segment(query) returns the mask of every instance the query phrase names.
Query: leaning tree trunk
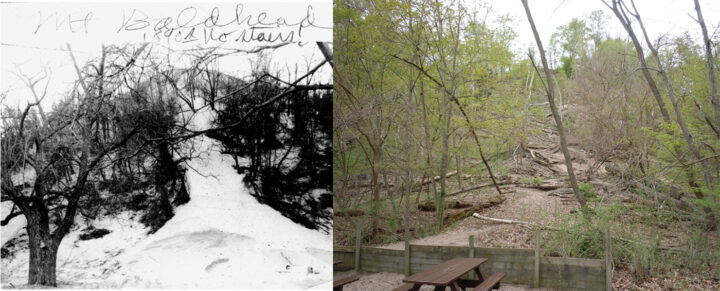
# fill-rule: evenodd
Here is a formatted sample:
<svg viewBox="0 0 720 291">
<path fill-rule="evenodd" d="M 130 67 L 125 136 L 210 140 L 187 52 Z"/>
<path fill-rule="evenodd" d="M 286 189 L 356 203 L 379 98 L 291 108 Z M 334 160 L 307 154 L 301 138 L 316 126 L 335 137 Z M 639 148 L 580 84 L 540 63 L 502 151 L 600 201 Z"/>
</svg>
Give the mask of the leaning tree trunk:
<svg viewBox="0 0 720 291">
<path fill-rule="evenodd" d="M 651 74 L 648 66 L 645 60 L 645 55 L 642 46 L 631 25 L 629 18 L 622 7 L 625 6 L 618 0 L 613 0 L 611 5 L 603 0 L 604 4 L 613 12 L 621 23 L 628 34 L 635 48 L 642 72 L 660 109 L 664 122 L 671 123 L 672 121 L 666 108 L 658 87 Z M 704 194 L 700 189 L 697 183 L 692 169 L 684 166 L 683 170 L 687 177 L 690 188 L 698 199 L 704 199 Z M 679 145 L 674 145 L 673 149 L 677 154 L 675 155 L 680 163 L 684 165 L 687 164 L 687 160 L 680 150 Z M 694 148 L 692 144 L 692 139 L 688 140 L 688 135 L 683 135 L 689 143 L 689 147 Z M 709 207 L 705 207 L 705 212 L 712 217 L 712 211 Z M 711 217 L 711 224 L 716 224 L 715 219 Z M 652 47 L 651 42 L 646 38 L 648 46 Z M 672 136 L 674 133 L 668 130 L 667 133 Z M 636 13 L 638 20 L 640 22 L 639 15 Z M 704 174 L 708 172 L 703 170 Z M 707 182 L 707 175 L 705 175 L 706 179 Z"/>
<path fill-rule="evenodd" d="M 554 96 L 553 77 L 546 58 L 544 49 L 532 17 L 527 0 L 521 0 L 534 35 L 540 55 L 546 77 L 547 87 L 547 96 L 549 105 L 556 124 L 560 140 L 560 144 L 565 160 L 567 170 L 573 191 L 577 199 L 586 218 L 589 219 L 589 210 L 586 204 L 586 199 L 580 191 L 575 174 L 573 170 L 572 161 L 568 148 L 566 140 L 564 127 L 557 108 L 554 102 Z"/>
<path fill-rule="evenodd" d="M 684 137 L 691 152 L 700 163 L 706 186 L 711 192 L 713 189 L 712 176 L 706 160 L 704 156 L 699 150 L 695 144 L 693 137 L 688 128 L 685 122 L 672 86 L 672 84 L 668 77 L 661 61 L 657 50 L 652 44 L 649 38 L 641 18 L 633 2 L 631 1 L 634 13 L 631 13 L 636 19 L 640 27 L 644 37 L 658 68 L 659 73 L 665 83 L 667 92 L 673 106 L 676 116 L 677 123 L 679 124 Z M 718 223 L 710 208 L 706 206 L 705 210 L 710 219 L 710 226 L 714 228 L 718 228 Z M 696 190 L 695 194 L 698 199 L 703 199 L 704 197 L 702 190 Z M 689 178 L 693 179 L 692 169 L 686 166 Z"/>
<path fill-rule="evenodd" d="M 57 286 L 56 279 L 56 262 L 59 243 L 53 240 L 49 230 L 47 215 L 29 211 L 30 215 L 26 215 L 27 221 L 27 229 L 29 241 L 29 267 L 28 284 L 32 285 Z"/>
<path fill-rule="evenodd" d="M 715 111 L 717 126 L 720 127 L 720 100 L 718 96 L 718 91 L 716 82 L 715 71 L 713 61 L 712 44 L 712 40 L 708 37 L 708 32 L 703 16 L 700 5 L 698 0 L 694 0 L 695 5 L 695 9 L 697 13 L 698 17 L 697 21 L 701 27 L 702 32 L 703 36 L 703 41 L 705 49 L 706 59 L 708 70 L 708 74 L 711 87 L 710 94 L 713 106 Z M 717 131 L 718 138 L 720 138 L 720 130 Z"/>
</svg>

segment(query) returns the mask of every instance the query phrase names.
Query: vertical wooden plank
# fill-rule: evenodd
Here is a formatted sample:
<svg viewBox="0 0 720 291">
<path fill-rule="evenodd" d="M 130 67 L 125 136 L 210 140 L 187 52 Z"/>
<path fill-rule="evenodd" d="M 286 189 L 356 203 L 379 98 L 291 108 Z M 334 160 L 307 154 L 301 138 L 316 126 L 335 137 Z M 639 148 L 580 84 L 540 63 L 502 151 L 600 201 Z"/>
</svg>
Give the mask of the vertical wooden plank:
<svg viewBox="0 0 720 291">
<path fill-rule="evenodd" d="M 410 264 L 410 255 L 411 257 L 410 251 L 410 247 L 409 234 L 408 236 L 406 232 L 404 244 L 405 251 L 404 254 L 404 272 L 406 276 L 407 276 L 411 275 Z"/>
<path fill-rule="evenodd" d="M 535 229 L 535 243 L 534 264 L 534 271 L 533 282 L 534 288 L 539 288 L 540 286 L 540 234 L 539 229 Z"/>
<path fill-rule="evenodd" d="M 474 235 L 470 235 L 469 238 L 469 252 L 468 256 L 469 258 L 473 258 L 475 257 L 475 253 L 474 246 L 475 237 Z"/>
<path fill-rule="evenodd" d="M 361 230 L 359 224 L 356 229 L 356 237 L 355 256 L 355 270 L 358 271 L 360 270 L 360 253 L 361 249 L 360 245 L 361 237 Z"/>
<path fill-rule="evenodd" d="M 606 227 L 605 244 L 605 262 L 606 274 L 605 278 L 606 284 L 605 288 L 607 291 L 611 291 L 612 289 L 612 245 L 610 231 L 609 227 L 610 226 Z"/>
<path fill-rule="evenodd" d="M 475 241 L 475 237 L 474 235 L 470 235 L 469 238 L 469 248 L 468 257 L 470 258 L 474 258 L 475 256 L 475 250 L 474 245 Z M 474 272 L 469 272 L 469 279 L 474 280 L 478 279 L 477 278 Z"/>
</svg>

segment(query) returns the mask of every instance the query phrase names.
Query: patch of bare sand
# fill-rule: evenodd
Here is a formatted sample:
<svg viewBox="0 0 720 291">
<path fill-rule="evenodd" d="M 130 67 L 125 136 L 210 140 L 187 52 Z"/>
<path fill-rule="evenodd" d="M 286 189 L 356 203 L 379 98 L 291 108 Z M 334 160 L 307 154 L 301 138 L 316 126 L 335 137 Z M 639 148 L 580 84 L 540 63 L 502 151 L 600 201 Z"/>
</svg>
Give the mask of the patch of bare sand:
<svg viewBox="0 0 720 291">
<path fill-rule="evenodd" d="M 404 284 L 402 280 L 405 276 L 401 274 L 382 272 L 380 273 L 362 273 L 358 274 L 360 278 L 359 280 L 344 286 L 343 290 L 351 291 L 370 290 L 390 290 L 398 287 Z M 537 289 L 522 285 L 502 284 L 499 290 L 508 291 L 517 291 L 534 290 L 538 291 L 545 290 L 550 290 L 545 288 Z M 355 271 L 348 271 L 350 272 L 337 273 L 334 278 L 335 280 L 355 274 Z M 430 286 L 426 285 L 420 288 L 421 291 L 428 291 L 435 289 Z"/>
<path fill-rule="evenodd" d="M 438 245 L 461 246 L 468 245 L 469 235 L 475 235 L 476 239 L 475 245 L 479 247 L 528 248 L 534 247 L 532 231 L 525 226 L 505 224 L 482 220 L 472 217 L 468 217 L 442 233 L 422 238 L 411 240 L 411 244 L 424 245 Z M 558 218 L 570 213 L 570 211 L 579 207 L 576 201 L 567 201 L 555 196 L 548 196 L 549 192 L 531 188 L 518 187 L 514 193 L 503 194 L 508 198 L 502 204 L 483 210 L 480 214 L 491 217 L 526 221 L 549 225 L 554 225 L 558 222 Z M 381 246 L 379 247 L 400 250 L 405 247 L 402 241 Z M 475 197 L 464 197 L 463 200 L 469 199 L 474 200 Z"/>
</svg>

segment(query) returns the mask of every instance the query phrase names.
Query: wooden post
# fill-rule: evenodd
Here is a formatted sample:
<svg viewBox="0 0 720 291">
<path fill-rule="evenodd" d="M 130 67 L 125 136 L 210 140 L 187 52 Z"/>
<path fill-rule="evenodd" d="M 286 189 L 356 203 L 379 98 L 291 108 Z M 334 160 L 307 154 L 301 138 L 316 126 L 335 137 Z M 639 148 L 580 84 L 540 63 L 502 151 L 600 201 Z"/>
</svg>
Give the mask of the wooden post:
<svg viewBox="0 0 720 291">
<path fill-rule="evenodd" d="M 612 248 L 610 230 L 609 225 L 606 229 L 605 242 L 605 260 L 606 276 L 605 281 L 606 279 L 606 291 L 612 291 Z"/>
<path fill-rule="evenodd" d="M 474 244 L 475 240 L 475 236 L 474 235 L 470 235 L 469 238 L 469 252 L 468 256 L 469 258 L 473 258 L 475 257 Z"/>
<path fill-rule="evenodd" d="M 360 245 L 361 237 L 361 230 L 359 225 L 357 225 L 356 232 L 356 239 L 355 258 L 355 270 L 358 271 L 360 270 L 360 253 L 361 249 Z"/>
<path fill-rule="evenodd" d="M 470 235 L 469 238 L 469 248 L 468 257 L 470 258 L 474 258 L 475 256 L 474 244 L 475 242 L 475 237 L 474 235 Z M 474 280 L 478 279 L 474 273 L 475 272 L 470 272 L 469 279 Z"/>
<path fill-rule="evenodd" d="M 411 275 L 410 262 L 410 252 L 411 248 L 410 246 L 409 237 L 405 235 L 404 248 L 405 246 L 404 259 L 404 267 L 405 275 L 407 276 Z"/>
<path fill-rule="evenodd" d="M 540 286 L 540 231 L 536 227 L 535 232 L 535 243 L 534 264 L 534 269 L 533 282 L 534 288 L 539 288 Z"/>
</svg>

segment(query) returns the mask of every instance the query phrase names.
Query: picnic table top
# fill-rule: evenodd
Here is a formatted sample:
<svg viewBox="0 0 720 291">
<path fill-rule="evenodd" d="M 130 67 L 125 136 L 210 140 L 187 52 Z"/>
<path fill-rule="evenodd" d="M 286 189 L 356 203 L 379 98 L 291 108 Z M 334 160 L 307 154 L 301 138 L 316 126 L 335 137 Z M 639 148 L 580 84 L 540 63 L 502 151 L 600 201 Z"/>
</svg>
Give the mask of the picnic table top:
<svg viewBox="0 0 720 291">
<path fill-rule="evenodd" d="M 487 261 L 487 258 L 455 258 L 433 267 L 403 279 L 403 282 L 419 284 L 426 284 L 438 286 L 447 286 L 458 279 L 465 274 Z"/>
<path fill-rule="evenodd" d="M 333 264 L 334 265 L 335 265 L 339 264 L 343 262 L 343 260 L 336 260 L 338 261 L 334 261 Z"/>
</svg>

